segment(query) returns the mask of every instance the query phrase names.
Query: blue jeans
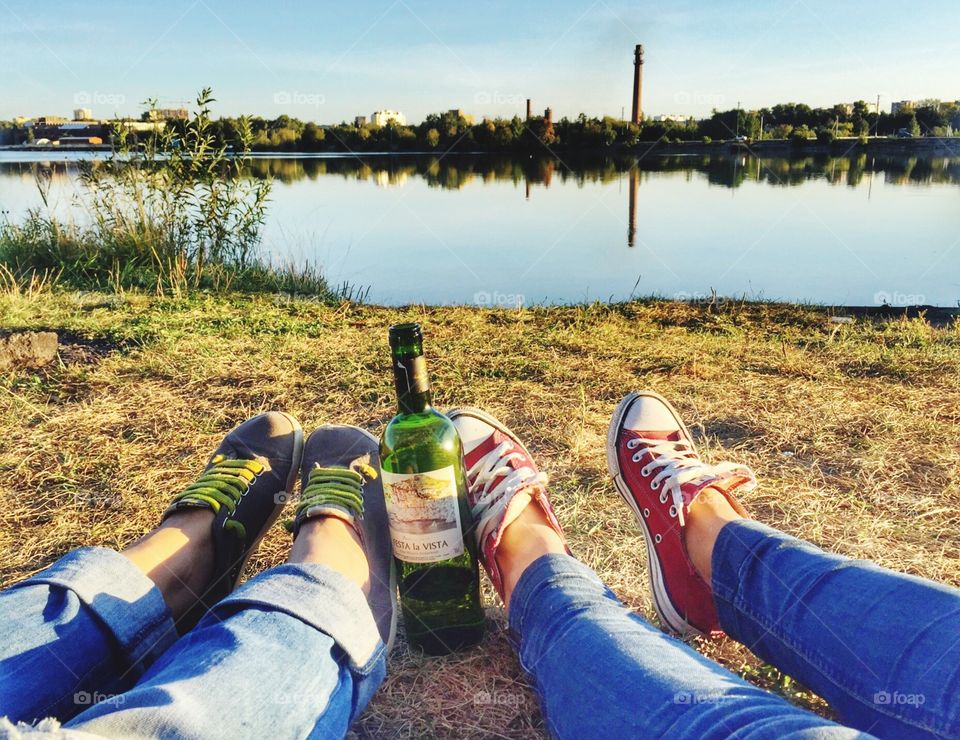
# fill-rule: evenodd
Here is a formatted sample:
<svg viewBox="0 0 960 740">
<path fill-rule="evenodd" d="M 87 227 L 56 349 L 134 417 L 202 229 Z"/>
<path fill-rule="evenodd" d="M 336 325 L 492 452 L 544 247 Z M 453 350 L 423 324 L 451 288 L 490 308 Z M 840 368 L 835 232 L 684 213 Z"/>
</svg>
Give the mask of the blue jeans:
<svg viewBox="0 0 960 740">
<path fill-rule="evenodd" d="M 828 699 L 849 729 L 806 711 L 744 681 L 623 607 L 592 571 L 569 556 L 543 556 L 526 571 L 514 591 L 510 619 L 522 663 L 534 678 L 551 734 L 561 737 L 859 737 L 867 733 L 900 738 L 960 735 L 960 592 L 826 553 L 754 522 L 738 522 L 723 528 L 714 553 L 714 586 L 722 623 L 730 635 Z M 34 722 L 50 715 L 66 723 L 63 728 L 99 735 L 341 737 L 384 678 L 385 652 L 361 591 L 346 579 L 323 566 L 286 565 L 263 572 L 228 597 L 189 634 L 177 640 L 168 611 L 153 584 L 122 556 L 107 550 L 84 549 L 66 556 L 48 570 L 0 594 L 0 713 L 15 721 Z M 0 736 L 11 725 L 0 718 Z"/>
<path fill-rule="evenodd" d="M 169 611 L 155 585 L 122 555 L 106 549 L 86 548 L 68 554 L 50 568 L 0 594 L 0 716 L 0 738 L 11 729 L 11 721 L 33 723 L 51 716 L 65 725 L 44 721 L 39 728 L 71 734 L 72 730 L 97 736 L 258 737 L 342 737 L 385 677 L 386 653 L 362 591 L 347 578 L 321 565 L 281 565 L 256 576 L 218 604 L 193 630 L 178 640 Z"/>
<path fill-rule="evenodd" d="M 752 685 L 663 632 L 623 606 L 592 571 L 569 556 L 546 556 L 536 561 L 521 578 L 511 599 L 510 625 L 518 639 L 521 663 L 535 680 L 550 733 L 558 737 L 782 738 L 787 737 L 960 737 L 960 591 L 833 555 L 753 521 L 738 521 L 722 528 L 713 555 L 713 586 L 721 623 L 729 635 L 828 700 L 846 727 L 831 722 Z"/>
</svg>

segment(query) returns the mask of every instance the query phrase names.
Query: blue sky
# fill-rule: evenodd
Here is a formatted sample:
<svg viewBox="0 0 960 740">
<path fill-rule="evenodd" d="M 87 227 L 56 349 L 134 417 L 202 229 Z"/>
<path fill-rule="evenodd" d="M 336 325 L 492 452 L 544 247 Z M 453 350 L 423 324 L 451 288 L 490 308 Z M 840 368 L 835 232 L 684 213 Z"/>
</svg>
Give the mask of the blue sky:
<svg viewBox="0 0 960 740">
<path fill-rule="evenodd" d="M 519 1 L 437 2 L 430 0 L 357 0 L 350 2 L 170 0 L 160 3 L 107 0 L 95 2 L 0 0 L 0 119 L 21 115 L 66 115 L 81 103 L 98 116 L 139 113 L 143 99 L 156 96 L 163 105 L 191 99 L 203 85 L 214 87 L 217 113 L 249 112 L 271 117 L 283 113 L 321 122 L 336 122 L 380 108 L 399 109 L 415 122 L 428 113 L 458 106 L 478 116 L 521 113 L 529 95 L 538 111 L 550 105 L 558 115 L 629 113 L 634 43 L 643 43 L 646 50 L 644 112 L 706 115 L 711 108 L 754 107 L 792 100 L 824 105 L 863 98 L 888 108 L 891 100 L 930 97 L 960 99 L 960 4 L 953 0 L 827 0 L 773 0 L 762 4 L 721 0 L 715 2 Z"/>
</svg>

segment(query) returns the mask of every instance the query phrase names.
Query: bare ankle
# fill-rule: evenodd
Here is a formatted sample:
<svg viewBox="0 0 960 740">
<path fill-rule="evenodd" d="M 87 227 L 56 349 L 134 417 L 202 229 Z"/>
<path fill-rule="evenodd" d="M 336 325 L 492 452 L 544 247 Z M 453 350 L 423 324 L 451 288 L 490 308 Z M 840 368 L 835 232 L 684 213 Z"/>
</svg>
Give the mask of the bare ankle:
<svg viewBox="0 0 960 740">
<path fill-rule="evenodd" d="M 721 530 L 727 523 L 744 518 L 733 507 L 722 493 L 712 488 L 706 488 L 697 497 L 689 507 L 686 517 L 686 524 L 683 531 L 684 541 L 690 559 L 698 573 L 708 585 L 712 585 L 712 558 L 714 546 Z"/>
<path fill-rule="evenodd" d="M 345 522 L 334 517 L 321 517 L 308 520 L 302 523 L 288 559 L 288 563 L 314 563 L 324 565 L 337 571 L 354 581 L 363 591 L 365 595 L 369 595 L 370 585 L 369 581 L 370 575 L 368 561 L 359 536 L 356 530 Z"/>
<path fill-rule="evenodd" d="M 543 555 L 566 553 L 566 546 L 561 538 L 549 523 L 545 514 L 538 504 L 531 502 L 504 531 L 500 543 L 497 548 L 496 561 L 503 578 L 505 606 L 509 609 L 509 602 L 515 587 L 526 568 Z"/>
<path fill-rule="evenodd" d="M 203 593 L 212 578 L 213 568 L 213 552 L 212 525 L 214 513 L 206 508 L 174 513 L 158 527 L 125 549 L 121 553 L 154 582 L 176 620 L 195 604 L 198 594 Z"/>
</svg>

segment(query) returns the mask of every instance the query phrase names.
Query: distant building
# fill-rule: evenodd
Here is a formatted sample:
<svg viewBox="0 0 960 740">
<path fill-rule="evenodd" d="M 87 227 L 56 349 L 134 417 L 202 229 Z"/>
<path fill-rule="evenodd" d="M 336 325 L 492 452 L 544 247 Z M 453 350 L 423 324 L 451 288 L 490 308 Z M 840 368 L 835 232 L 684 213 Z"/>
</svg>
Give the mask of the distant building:
<svg viewBox="0 0 960 740">
<path fill-rule="evenodd" d="M 93 116 L 91 108 L 78 108 L 73 110 L 73 121 L 88 121 L 93 120 Z"/>
<path fill-rule="evenodd" d="M 34 119 L 34 124 L 37 126 L 53 126 L 67 123 L 68 119 L 57 116 L 42 116 Z"/>
<path fill-rule="evenodd" d="M 109 133 L 109 127 L 94 121 L 86 122 L 78 121 L 53 125 L 37 123 L 34 128 L 34 134 L 37 139 L 46 138 L 54 142 L 58 141 L 75 144 L 82 143 L 81 139 L 98 138 L 102 141 Z"/>
<path fill-rule="evenodd" d="M 910 100 L 905 100 L 901 101 L 896 101 L 891 103 L 891 115 L 899 115 L 900 113 L 912 110 L 916 107 L 914 101 Z"/>
<path fill-rule="evenodd" d="M 98 136 L 63 136 L 53 144 L 60 146 L 76 146 L 103 145 L 103 139 Z"/>
<path fill-rule="evenodd" d="M 654 122 L 673 122 L 686 123 L 691 117 L 687 115 L 675 114 L 659 114 L 651 117 L 650 120 Z"/>
<path fill-rule="evenodd" d="M 189 111 L 185 108 L 156 108 L 147 112 L 147 116 L 150 121 L 164 121 L 169 119 L 180 120 L 187 120 L 189 117 Z"/>
<path fill-rule="evenodd" d="M 367 122 L 367 116 L 357 115 L 354 120 L 354 127 L 360 128 L 366 126 Z"/>
<path fill-rule="evenodd" d="M 406 117 L 400 111 L 384 110 L 374 112 L 371 116 L 371 123 L 375 126 L 384 126 L 392 121 L 402 126 L 406 125 Z"/>
<path fill-rule="evenodd" d="M 451 116 L 464 119 L 468 125 L 473 125 L 475 122 L 475 116 L 466 113 L 461 109 L 450 109 L 448 112 Z"/>
</svg>

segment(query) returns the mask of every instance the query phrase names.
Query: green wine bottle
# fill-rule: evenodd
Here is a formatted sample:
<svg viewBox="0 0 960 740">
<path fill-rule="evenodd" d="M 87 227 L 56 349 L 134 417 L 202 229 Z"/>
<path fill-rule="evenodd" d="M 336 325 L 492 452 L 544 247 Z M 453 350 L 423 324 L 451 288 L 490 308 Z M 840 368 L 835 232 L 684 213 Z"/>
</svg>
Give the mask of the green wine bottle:
<svg viewBox="0 0 960 740">
<path fill-rule="evenodd" d="M 477 643 L 483 635 L 484 614 L 480 600 L 478 558 L 469 505 L 461 439 L 451 420 L 431 407 L 431 392 L 422 345 L 422 332 L 418 323 L 393 325 L 389 331 L 399 412 L 386 426 L 380 444 L 382 477 L 394 554 L 397 563 L 401 605 L 408 643 L 430 655 L 442 655 Z"/>
</svg>

